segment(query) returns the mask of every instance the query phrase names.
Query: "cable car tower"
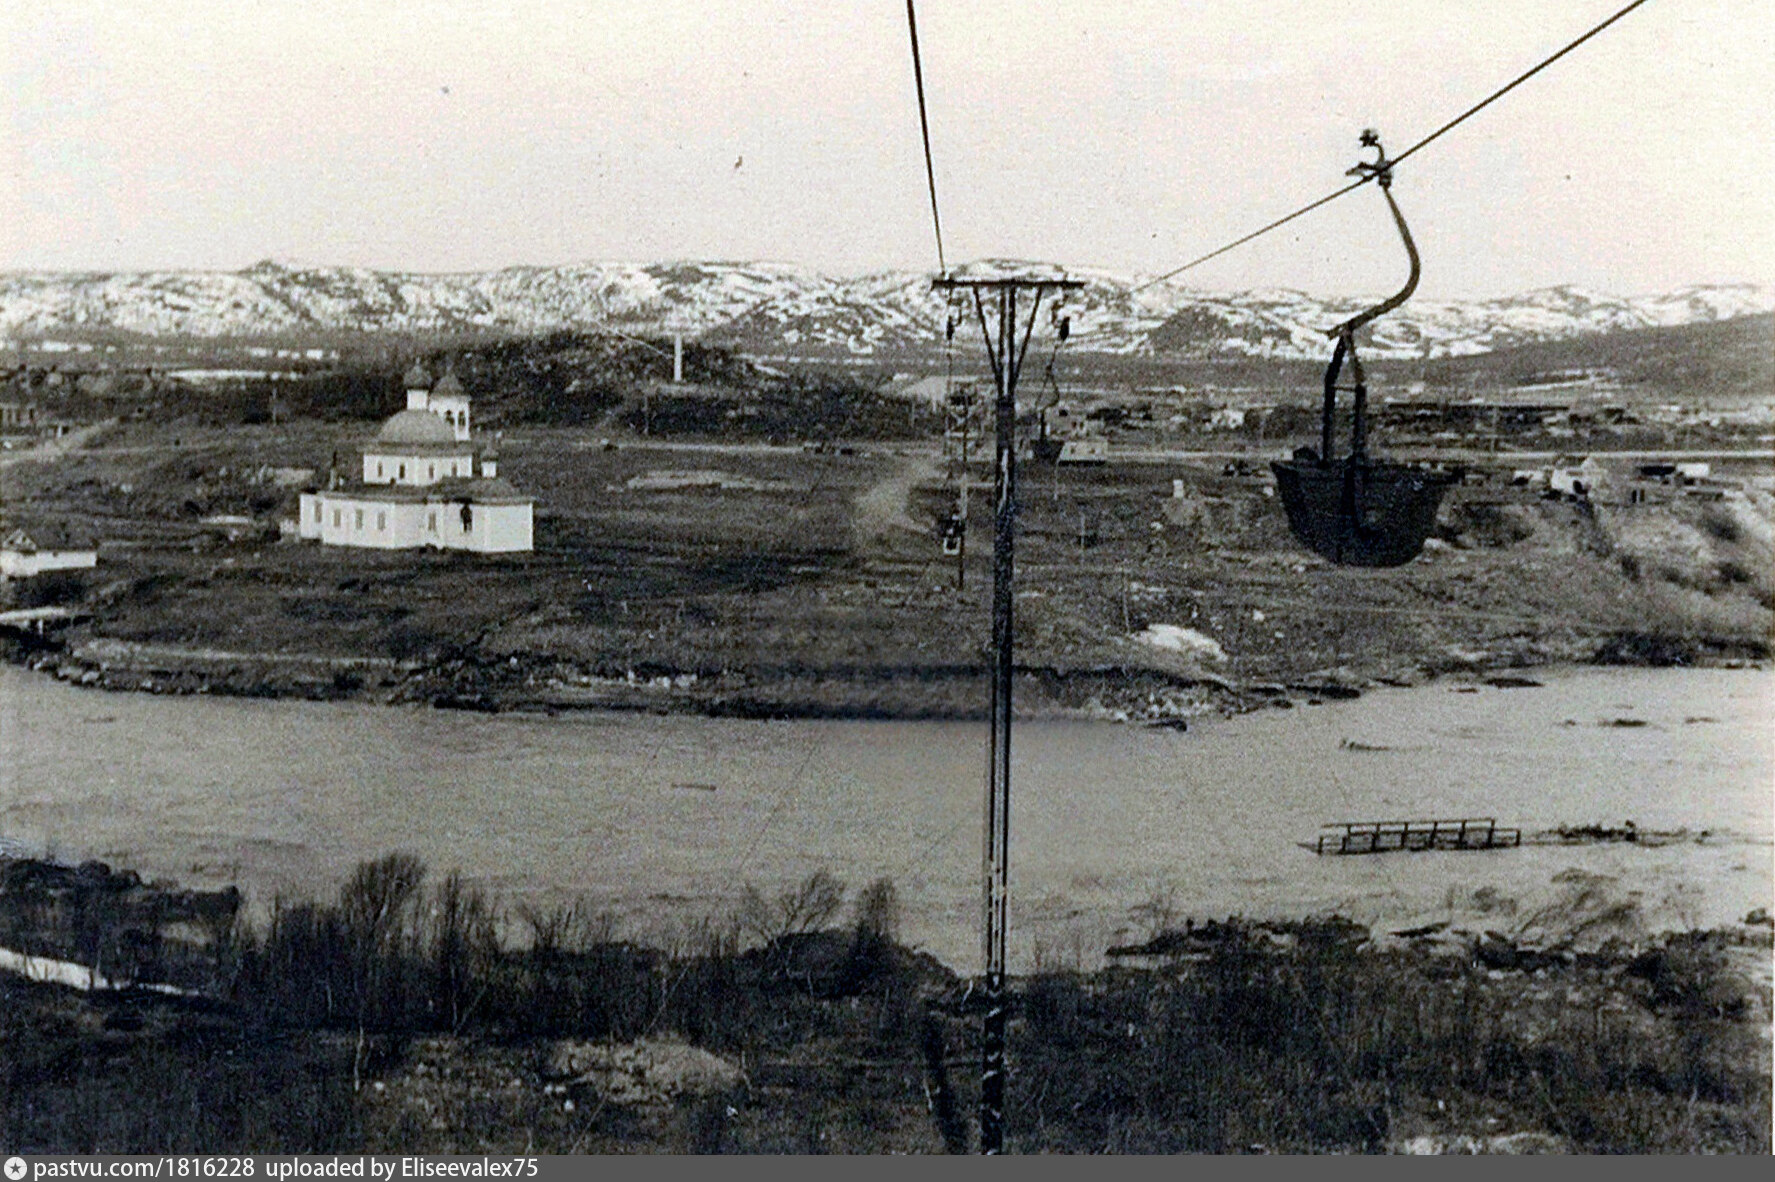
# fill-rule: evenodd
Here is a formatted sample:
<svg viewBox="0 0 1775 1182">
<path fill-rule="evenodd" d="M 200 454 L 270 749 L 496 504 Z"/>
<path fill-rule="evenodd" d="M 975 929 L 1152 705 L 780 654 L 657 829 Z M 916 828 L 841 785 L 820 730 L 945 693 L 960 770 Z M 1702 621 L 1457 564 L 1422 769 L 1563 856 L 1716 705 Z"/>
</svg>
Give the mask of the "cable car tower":
<svg viewBox="0 0 1775 1182">
<path fill-rule="evenodd" d="M 1013 644 L 1013 590 L 1016 499 L 1017 417 L 1015 393 L 1018 379 L 1044 296 L 1084 287 L 1083 281 L 1065 278 L 1063 274 L 998 272 L 965 277 L 952 274 L 945 260 L 913 0 L 907 0 L 907 15 L 939 273 L 931 290 L 944 292 L 952 310 L 958 293 L 971 296 L 995 381 L 994 419 L 995 447 L 990 722 L 983 830 L 983 985 L 982 1080 L 980 1103 L 980 1147 L 982 1154 L 998 1154 L 1003 1149 L 1007 1022 L 1006 1003 Z M 960 530 L 965 530 L 966 469 L 962 469 L 962 512 L 950 521 L 955 555 L 964 556 Z M 1018 341 L 1019 295 L 1033 295 L 1020 345 Z M 986 307 L 988 296 L 996 306 L 995 322 L 989 325 Z M 957 320 L 952 311 L 945 333 L 952 339 Z M 965 449 L 967 426 L 964 416 L 961 438 Z"/>
<path fill-rule="evenodd" d="M 946 377 L 943 399 L 944 429 L 944 456 L 948 473 L 948 514 L 941 526 L 941 542 L 943 555 L 956 558 L 956 586 L 959 591 L 965 584 L 966 560 L 966 530 L 969 506 L 969 448 L 981 425 L 972 380 L 958 387 L 954 372 L 954 337 L 961 320 L 955 308 L 955 291 L 950 291 L 945 329 L 945 361 Z"/>
<path fill-rule="evenodd" d="M 944 275 L 932 281 L 933 290 L 970 292 L 995 379 L 994 425 L 995 435 L 993 571 L 989 753 L 984 806 L 982 943 L 985 1005 L 983 1022 L 980 1133 L 982 1153 L 995 1154 L 1002 1150 L 1005 1082 L 1009 836 L 1013 655 L 1013 591 L 1016 502 L 1017 411 L 1015 397 L 1017 382 L 1044 296 L 1050 292 L 1083 288 L 1083 281 L 1032 273 L 973 278 Z M 1033 294 L 1027 324 L 1018 343 L 1019 295 Z M 989 324 L 985 307 L 989 296 L 996 305 L 995 323 Z"/>
</svg>

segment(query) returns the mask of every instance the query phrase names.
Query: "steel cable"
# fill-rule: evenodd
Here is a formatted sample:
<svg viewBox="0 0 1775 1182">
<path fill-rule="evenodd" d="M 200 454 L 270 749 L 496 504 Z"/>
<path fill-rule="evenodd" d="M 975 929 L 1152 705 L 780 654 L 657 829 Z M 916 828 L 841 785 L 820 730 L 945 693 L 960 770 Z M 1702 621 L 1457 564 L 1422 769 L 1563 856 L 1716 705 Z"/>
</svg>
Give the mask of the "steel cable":
<svg viewBox="0 0 1775 1182">
<path fill-rule="evenodd" d="M 913 0 L 907 0 L 907 12 L 924 155 L 940 274 L 947 275 L 947 271 L 942 238 L 927 112 L 927 108 Z"/>
<path fill-rule="evenodd" d="M 1641 6 L 1649 0 L 1633 0 L 1629 4 L 1491 94 L 1387 161 L 1389 167 L 1397 165 Z M 1374 180 L 1377 174 L 1370 173 L 1309 204 L 1227 244 L 1133 288 L 1130 294 L 1137 293 L 1211 260 L 1288 223 Z"/>
</svg>

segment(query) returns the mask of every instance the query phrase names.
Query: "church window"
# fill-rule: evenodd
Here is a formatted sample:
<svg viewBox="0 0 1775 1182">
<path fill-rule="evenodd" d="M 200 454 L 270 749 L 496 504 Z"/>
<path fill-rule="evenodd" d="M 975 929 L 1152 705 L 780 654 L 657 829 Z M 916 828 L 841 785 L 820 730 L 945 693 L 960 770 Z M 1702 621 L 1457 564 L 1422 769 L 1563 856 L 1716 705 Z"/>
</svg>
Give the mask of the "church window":
<svg viewBox="0 0 1775 1182">
<path fill-rule="evenodd" d="M 435 468 L 435 464 L 431 465 L 428 465 L 428 480 L 435 480 L 436 476 Z"/>
<path fill-rule="evenodd" d="M 428 512 L 428 522 L 427 527 L 429 532 L 437 533 L 437 515 L 435 511 Z"/>
<path fill-rule="evenodd" d="M 377 475 L 380 479 L 384 474 L 384 467 L 382 462 L 378 460 L 377 467 Z"/>
<path fill-rule="evenodd" d="M 362 509 L 356 509 L 354 516 L 354 529 L 362 531 L 364 523 L 364 513 Z"/>
<path fill-rule="evenodd" d="M 398 465 L 397 476 L 398 479 L 404 481 L 406 478 L 405 463 Z"/>
<path fill-rule="evenodd" d="M 461 518 L 462 528 L 465 533 L 471 531 L 473 520 L 472 510 L 470 504 L 464 503 L 461 508 Z"/>
<path fill-rule="evenodd" d="M 333 510 L 333 520 L 332 524 L 336 528 L 340 527 L 342 522 L 342 511 L 336 508 Z"/>
<path fill-rule="evenodd" d="M 380 532 L 386 529 L 386 511 L 379 511 L 377 515 L 377 530 Z"/>
<path fill-rule="evenodd" d="M 321 524 L 323 512 L 321 505 L 317 502 L 314 507 L 314 520 L 316 524 Z"/>
</svg>

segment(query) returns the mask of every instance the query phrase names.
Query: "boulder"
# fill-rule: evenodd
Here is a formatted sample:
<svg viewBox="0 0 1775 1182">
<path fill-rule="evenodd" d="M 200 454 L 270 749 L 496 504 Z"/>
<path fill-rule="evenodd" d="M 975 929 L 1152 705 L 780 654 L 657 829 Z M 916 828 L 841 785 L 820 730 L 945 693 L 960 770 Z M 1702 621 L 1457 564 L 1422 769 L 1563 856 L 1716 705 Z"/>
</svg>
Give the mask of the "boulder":
<svg viewBox="0 0 1775 1182">
<path fill-rule="evenodd" d="M 575 1084 L 594 1088 L 604 1100 L 617 1105 L 667 1104 L 683 1098 L 725 1094 L 744 1086 L 747 1078 L 737 1066 L 707 1051 L 673 1039 L 643 1039 L 629 1044 L 601 1044 L 568 1040 L 557 1043 L 550 1053 L 545 1069 L 547 1075 Z"/>
</svg>

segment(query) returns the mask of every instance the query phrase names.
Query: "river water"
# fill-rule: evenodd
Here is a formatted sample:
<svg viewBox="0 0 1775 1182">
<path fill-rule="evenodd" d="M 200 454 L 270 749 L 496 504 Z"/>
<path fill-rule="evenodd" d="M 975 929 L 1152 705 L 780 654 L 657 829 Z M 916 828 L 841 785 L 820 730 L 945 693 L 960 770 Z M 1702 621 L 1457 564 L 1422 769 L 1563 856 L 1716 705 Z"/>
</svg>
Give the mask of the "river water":
<svg viewBox="0 0 1775 1182">
<path fill-rule="evenodd" d="M 509 906 L 584 900 L 615 913 L 625 934 L 652 939 L 729 906 L 748 882 L 770 892 L 823 867 L 854 886 L 888 876 L 900 891 L 903 936 L 967 972 L 976 967 L 983 725 L 933 722 L 749 721 L 612 713 L 489 716 L 411 707 L 101 693 L 9 667 L 0 670 L 0 837 L 65 858 L 95 857 L 190 884 L 238 882 L 260 906 L 275 896 L 329 897 L 357 861 L 398 849 L 418 853 L 436 873 L 458 868 Z M 1149 916 L 1298 915 L 1336 910 L 1368 922 L 1404 924 L 1454 915 L 1479 892 L 1533 906 L 1570 888 L 1575 871 L 1601 876 L 1656 924 L 1725 923 L 1770 903 L 1775 890 L 1775 674 L 1753 670 L 1570 669 L 1539 673 L 1541 688 L 1440 685 L 1376 691 L 1358 700 L 1194 721 L 1186 734 L 1106 722 L 1028 721 L 1015 729 L 1012 953 L 1018 964 L 1093 962 L 1106 944 L 1143 934 Z M 1622 823 L 1709 836 L 1652 849 L 1627 844 L 1365 857 L 1318 857 L 1301 847 L 1325 821 L 1485 815 L 1529 832 L 1563 824 Z"/>
</svg>

